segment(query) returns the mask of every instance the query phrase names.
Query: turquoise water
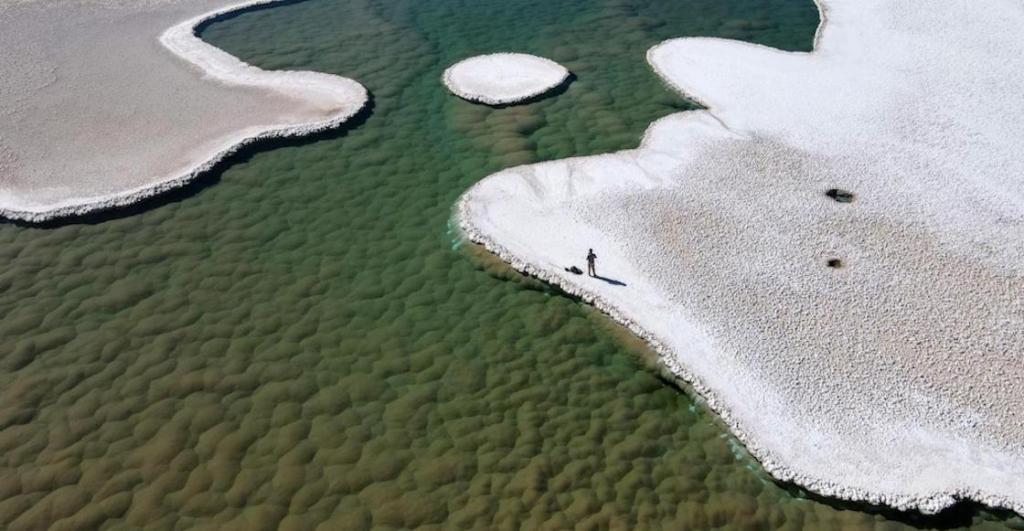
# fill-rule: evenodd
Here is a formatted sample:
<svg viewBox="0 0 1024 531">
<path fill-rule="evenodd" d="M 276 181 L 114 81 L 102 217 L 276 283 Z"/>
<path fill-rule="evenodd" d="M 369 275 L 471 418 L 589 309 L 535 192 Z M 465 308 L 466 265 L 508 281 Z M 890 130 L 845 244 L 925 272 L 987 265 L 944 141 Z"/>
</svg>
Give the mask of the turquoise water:
<svg viewBox="0 0 1024 531">
<path fill-rule="evenodd" d="M 472 183 L 508 165 L 634 147 L 651 120 L 692 106 L 664 89 L 643 61 L 645 49 L 667 37 L 716 34 L 800 51 L 808 48 L 818 20 L 814 6 L 806 0 L 650 1 L 308 1 L 241 15 L 205 28 L 203 38 L 263 68 L 328 71 L 358 79 L 373 93 L 374 105 L 356 127 L 322 138 L 248 153 L 195 188 L 130 212 L 42 228 L 0 225 L 0 309 L 0 452 L 0 528 L 304 529 L 435 528 L 899 529 L 909 527 L 1024 528 L 1023 520 L 964 507 L 935 520 L 814 499 L 771 480 L 700 404 L 660 378 L 647 350 L 597 312 L 512 271 L 456 237 L 448 227 L 454 200 Z M 449 96 L 438 81 L 444 68 L 465 56 L 502 50 L 536 53 L 563 63 L 579 77 L 561 95 L 532 104 L 495 110 Z"/>
</svg>

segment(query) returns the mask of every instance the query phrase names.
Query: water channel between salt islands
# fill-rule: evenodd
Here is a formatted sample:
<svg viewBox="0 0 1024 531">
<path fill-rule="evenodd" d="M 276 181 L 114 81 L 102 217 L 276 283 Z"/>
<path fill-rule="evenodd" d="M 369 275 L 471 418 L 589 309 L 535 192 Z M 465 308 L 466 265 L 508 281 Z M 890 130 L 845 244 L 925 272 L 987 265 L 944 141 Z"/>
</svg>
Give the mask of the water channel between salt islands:
<svg viewBox="0 0 1024 531">
<path fill-rule="evenodd" d="M 932 520 L 818 500 L 773 482 L 703 407 L 665 381 L 645 360 L 646 352 L 595 310 L 462 248 L 448 226 L 452 204 L 473 182 L 510 165 L 633 148 L 650 121 L 693 106 L 665 89 L 643 60 L 647 48 L 667 38 L 693 34 L 736 38 L 792 50 L 808 50 L 819 19 L 811 1 L 433 2 L 312 0 L 249 12 L 205 28 L 202 38 L 264 69 L 302 69 L 340 74 L 363 83 L 374 97 L 366 120 L 335 135 L 253 152 L 187 190 L 130 210 L 41 228 L 7 224 L 0 228 L 0 249 L 9 265 L 0 277 L 5 356 L 0 376 L 7 412 L 34 411 L 34 416 L 2 424 L 3 466 L 37 482 L 6 490 L 5 523 L 45 500 L 67 507 L 124 505 L 111 525 L 330 525 L 400 527 L 417 525 L 562 528 L 585 522 L 619 528 L 903 528 L 909 524 L 999 529 L 1024 523 L 1019 518 L 965 508 Z M 511 49 L 549 57 L 578 76 L 563 94 L 520 107 L 493 109 L 448 95 L 439 81 L 442 70 L 465 56 Z"/>
</svg>

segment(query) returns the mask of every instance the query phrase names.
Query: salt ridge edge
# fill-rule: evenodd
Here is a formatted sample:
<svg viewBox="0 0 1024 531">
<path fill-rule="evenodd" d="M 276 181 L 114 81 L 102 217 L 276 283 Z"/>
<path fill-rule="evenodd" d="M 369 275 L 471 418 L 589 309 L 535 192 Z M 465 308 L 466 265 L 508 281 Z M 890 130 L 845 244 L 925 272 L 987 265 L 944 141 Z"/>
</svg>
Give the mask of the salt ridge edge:
<svg viewBox="0 0 1024 531">
<path fill-rule="evenodd" d="M 366 88 L 354 80 L 340 76 L 308 71 L 266 71 L 246 63 L 200 39 L 195 32 L 202 25 L 238 11 L 288 1 L 284 0 L 249 0 L 214 10 L 177 24 L 166 30 L 159 38 L 161 44 L 179 58 L 199 68 L 214 81 L 228 85 L 254 87 L 277 92 L 293 98 L 299 93 L 329 97 L 342 104 L 337 111 L 325 120 L 264 130 L 256 135 L 244 136 L 184 174 L 168 178 L 155 183 L 107 196 L 65 201 L 59 205 L 42 209 L 23 209 L 16 206 L 0 206 L 0 217 L 33 223 L 40 223 L 60 218 L 78 216 L 98 211 L 126 206 L 186 185 L 212 169 L 220 162 L 243 148 L 262 140 L 304 136 L 335 128 L 343 124 L 363 109 L 369 100 Z"/>
</svg>

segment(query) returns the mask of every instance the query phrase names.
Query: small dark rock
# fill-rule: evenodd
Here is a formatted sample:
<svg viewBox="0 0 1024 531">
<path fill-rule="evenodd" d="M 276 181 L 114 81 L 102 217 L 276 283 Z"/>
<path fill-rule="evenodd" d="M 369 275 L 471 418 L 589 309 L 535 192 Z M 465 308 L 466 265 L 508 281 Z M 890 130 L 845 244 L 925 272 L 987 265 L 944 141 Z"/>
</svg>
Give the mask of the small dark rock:
<svg viewBox="0 0 1024 531">
<path fill-rule="evenodd" d="M 836 188 L 833 188 L 826 191 L 825 194 L 832 199 L 838 202 L 845 203 L 851 203 L 854 198 L 854 194 L 848 191 Z"/>
</svg>

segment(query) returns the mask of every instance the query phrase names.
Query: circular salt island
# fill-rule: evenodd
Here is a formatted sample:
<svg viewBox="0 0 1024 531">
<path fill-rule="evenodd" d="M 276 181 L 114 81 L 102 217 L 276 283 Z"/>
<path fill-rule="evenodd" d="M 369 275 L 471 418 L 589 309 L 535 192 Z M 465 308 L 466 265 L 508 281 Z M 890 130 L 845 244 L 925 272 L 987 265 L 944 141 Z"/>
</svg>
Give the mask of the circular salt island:
<svg viewBox="0 0 1024 531">
<path fill-rule="evenodd" d="M 568 70 L 554 61 L 528 54 L 514 53 L 498 53 L 471 57 L 454 64 L 444 72 L 443 82 L 452 93 L 466 100 L 493 105 L 500 105 L 518 103 L 543 94 L 561 85 L 570 75 Z"/>
</svg>

